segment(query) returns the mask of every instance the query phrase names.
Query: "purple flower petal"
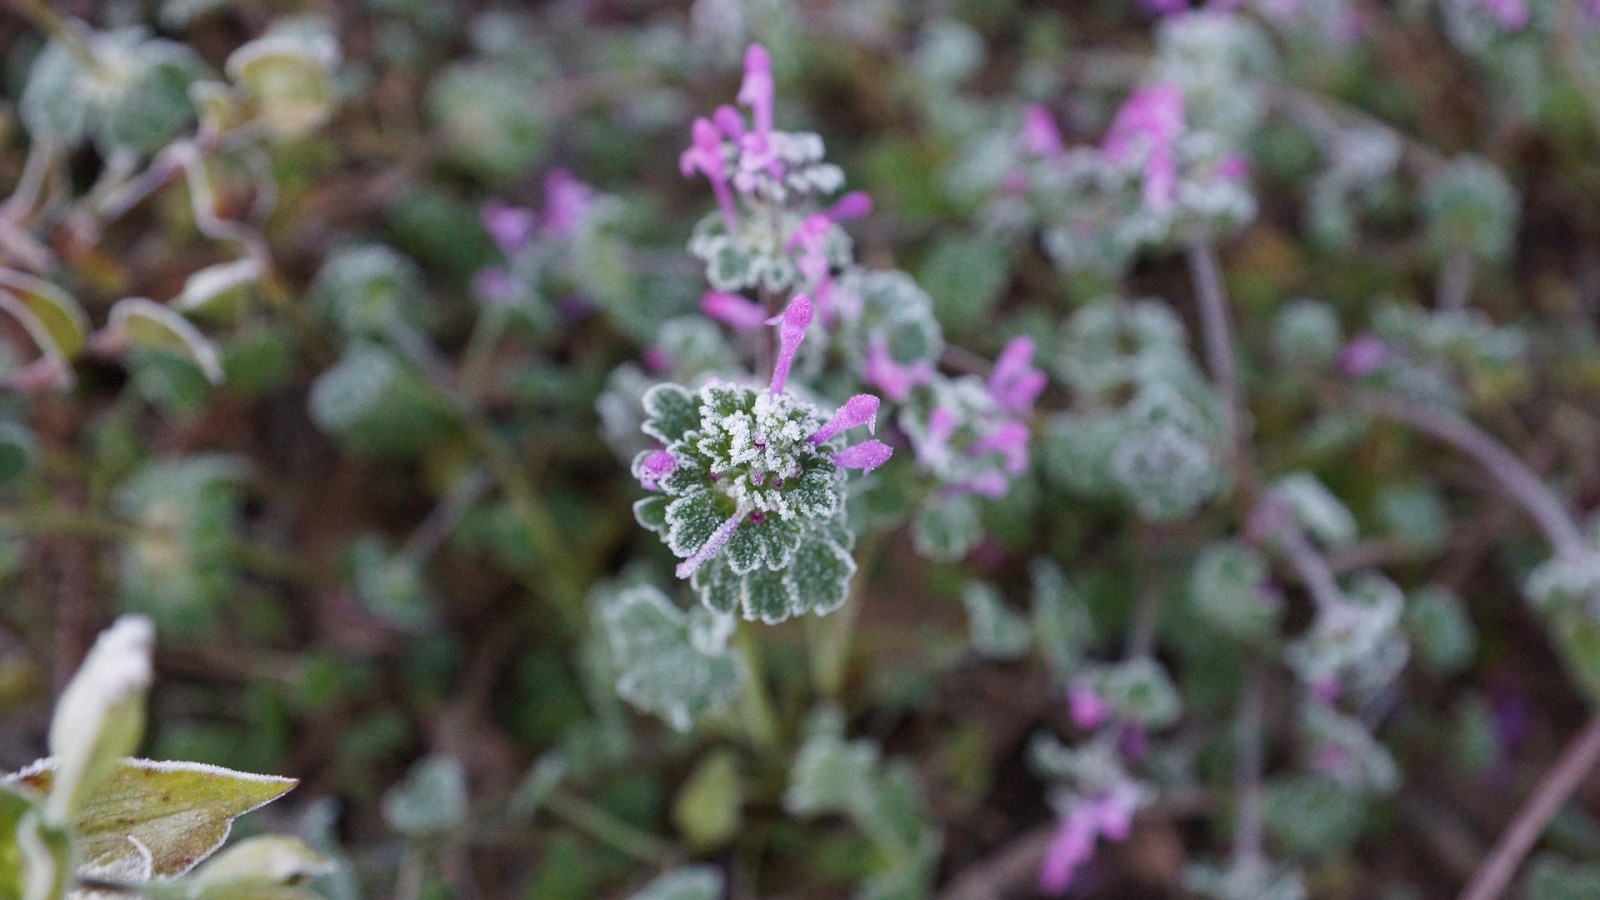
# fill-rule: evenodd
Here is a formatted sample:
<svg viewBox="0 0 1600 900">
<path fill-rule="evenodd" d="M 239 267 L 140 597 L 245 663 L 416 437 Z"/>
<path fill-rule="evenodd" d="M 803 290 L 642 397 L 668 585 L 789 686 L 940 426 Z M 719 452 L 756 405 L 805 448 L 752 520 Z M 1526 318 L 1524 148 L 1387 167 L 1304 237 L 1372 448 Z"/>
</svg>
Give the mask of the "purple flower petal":
<svg viewBox="0 0 1600 900">
<path fill-rule="evenodd" d="M 786 308 L 779 321 L 779 350 L 772 377 L 770 390 L 773 395 L 783 393 L 794 357 L 810 323 L 812 316 L 812 306 L 806 295 L 802 293 L 796 295 Z"/>
<path fill-rule="evenodd" d="M 875 418 L 880 402 L 876 396 L 868 394 L 858 394 L 853 396 L 840 407 L 827 423 L 810 436 L 809 441 L 814 444 L 820 444 L 845 430 L 866 424 L 870 434 L 875 432 Z"/>
<path fill-rule="evenodd" d="M 763 326 L 768 318 L 764 309 L 754 302 L 742 296 L 718 291 L 708 291 L 702 297 L 700 305 L 701 311 L 710 318 L 741 332 L 754 330 Z"/>
<path fill-rule="evenodd" d="M 880 466 L 892 456 L 892 448 L 880 441 L 874 439 L 851 446 L 833 455 L 831 460 L 838 466 L 845 468 L 862 469 L 864 474 Z"/>
</svg>

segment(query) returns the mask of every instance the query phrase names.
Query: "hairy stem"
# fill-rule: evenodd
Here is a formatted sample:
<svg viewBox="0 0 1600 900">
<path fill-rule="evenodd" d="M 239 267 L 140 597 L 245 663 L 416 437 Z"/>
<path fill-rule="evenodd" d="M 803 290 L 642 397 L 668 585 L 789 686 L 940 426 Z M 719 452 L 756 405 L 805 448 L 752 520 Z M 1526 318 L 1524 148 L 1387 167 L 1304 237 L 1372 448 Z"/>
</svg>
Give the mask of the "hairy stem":
<svg viewBox="0 0 1600 900">
<path fill-rule="evenodd" d="M 1600 716 L 1595 716 L 1574 739 L 1521 808 L 1460 896 L 1459 900 L 1491 900 L 1502 897 L 1521 863 L 1543 832 L 1547 824 L 1600 761 Z"/>
<path fill-rule="evenodd" d="M 1588 553 L 1588 547 L 1580 528 L 1562 500 L 1520 459 L 1496 439 L 1453 412 L 1397 397 L 1368 395 L 1357 399 L 1361 407 L 1380 416 L 1409 425 L 1455 447 L 1475 460 L 1525 509 L 1562 557 L 1575 558 Z"/>
</svg>

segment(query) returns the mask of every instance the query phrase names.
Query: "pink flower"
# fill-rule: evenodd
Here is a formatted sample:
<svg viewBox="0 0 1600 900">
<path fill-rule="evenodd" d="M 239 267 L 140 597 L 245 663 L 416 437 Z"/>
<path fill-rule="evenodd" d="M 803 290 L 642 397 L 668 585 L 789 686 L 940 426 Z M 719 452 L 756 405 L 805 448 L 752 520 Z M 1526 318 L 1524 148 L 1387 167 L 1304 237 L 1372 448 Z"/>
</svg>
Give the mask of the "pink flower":
<svg viewBox="0 0 1600 900">
<path fill-rule="evenodd" d="M 844 195 L 825 212 L 826 217 L 834 222 L 856 219 L 870 214 L 873 207 L 870 196 L 865 191 L 852 191 Z"/>
<path fill-rule="evenodd" d="M 833 455 L 831 459 L 837 465 L 843 468 L 863 469 L 863 474 L 868 473 L 888 460 L 892 455 L 892 449 L 881 441 L 873 439 L 849 447 Z"/>
<path fill-rule="evenodd" d="M 567 170 L 558 168 L 550 171 L 544 179 L 546 206 L 539 220 L 541 233 L 551 237 L 570 237 L 593 206 L 594 190 L 574 177 Z"/>
<path fill-rule="evenodd" d="M 1076 808 L 1063 818 L 1042 860 L 1038 880 L 1040 890 L 1049 895 L 1060 895 L 1070 886 L 1072 878 L 1078 868 L 1092 857 L 1097 834 L 1092 816 L 1080 808 Z"/>
<path fill-rule="evenodd" d="M 1173 145 L 1184 128 L 1184 103 L 1181 89 L 1174 84 L 1160 83 L 1134 92 L 1116 115 L 1103 142 L 1102 151 L 1112 162 L 1131 163 L 1143 155 L 1143 193 L 1145 205 L 1154 212 L 1166 211 L 1176 202 L 1177 182 L 1177 164 Z"/>
<path fill-rule="evenodd" d="M 807 439 L 814 444 L 821 444 L 843 431 L 865 424 L 868 428 L 869 434 L 875 433 L 875 417 L 880 404 L 879 398 L 869 394 L 858 394 L 853 396 L 841 406 L 831 419 Z"/>
<path fill-rule="evenodd" d="M 904 402 L 912 389 L 931 380 L 935 372 L 930 362 L 921 361 L 908 365 L 901 365 L 893 359 L 883 338 L 875 334 L 869 341 L 868 353 L 861 374 L 863 382 L 879 389 L 893 402 Z"/>
<path fill-rule="evenodd" d="M 779 349 L 773 372 L 770 388 L 772 394 L 783 393 L 794 357 L 812 319 L 812 306 L 806 295 L 802 293 L 794 297 L 780 317 L 771 322 L 779 326 Z"/>
<path fill-rule="evenodd" d="M 736 98 L 740 102 L 751 107 L 755 122 L 755 132 L 764 136 L 770 133 L 773 127 L 773 112 L 775 89 L 771 71 L 770 55 L 760 44 L 752 44 L 747 48 L 744 59 L 744 78 Z"/>
<path fill-rule="evenodd" d="M 968 455 L 974 457 L 992 453 L 1003 457 L 1006 474 L 1014 477 L 1021 474 L 1027 467 L 1027 445 L 1030 434 L 1027 425 L 1016 421 L 1005 421 L 974 441 L 967 450 Z"/>
<path fill-rule="evenodd" d="M 762 307 L 742 296 L 716 291 L 707 291 L 702 297 L 700 305 L 701 311 L 710 318 L 741 332 L 754 330 L 766 324 L 768 317 Z"/>
<path fill-rule="evenodd" d="M 1369 334 L 1363 334 L 1354 338 L 1340 351 L 1337 362 L 1338 370 L 1347 377 L 1360 377 L 1377 371 L 1383 367 L 1389 355 L 1387 346 L 1381 339 Z"/>
<path fill-rule="evenodd" d="M 1520 30 L 1528 24 L 1529 18 L 1529 11 L 1524 0 L 1481 0 L 1482 5 L 1496 20 L 1501 27 L 1507 30 Z"/>
<path fill-rule="evenodd" d="M 1079 728 L 1087 730 L 1096 728 L 1108 719 L 1110 711 L 1109 707 L 1093 688 L 1086 681 L 1079 679 L 1072 684 L 1068 691 L 1068 701 L 1072 722 Z"/>
<path fill-rule="evenodd" d="M 1057 159 L 1064 153 L 1062 137 L 1051 115 L 1043 105 L 1034 104 L 1024 108 L 1020 141 L 1023 151 L 1048 159 Z"/>
<path fill-rule="evenodd" d="M 988 383 L 988 391 L 1003 410 L 1013 413 L 1021 413 L 1031 410 L 1032 404 L 1045 387 L 1047 379 L 1043 372 L 1030 367 L 1035 348 L 1033 341 L 1026 337 L 1017 337 L 1008 343 L 997 359 Z"/>
<path fill-rule="evenodd" d="M 667 452 L 662 449 L 648 454 L 639 464 L 638 476 L 641 486 L 647 490 L 656 490 L 659 481 L 675 470 L 677 464 L 675 459 Z"/>
<path fill-rule="evenodd" d="M 480 210 L 480 220 L 485 230 L 502 253 L 507 256 L 514 255 L 529 243 L 535 231 L 537 218 L 531 210 L 511 205 L 499 199 L 490 199 L 483 204 Z"/>
<path fill-rule="evenodd" d="M 710 182 L 727 230 L 731 233 L 736 227 L 737 219 L 725 169 L 722 138 L 717 128 L 710 120 L 700 117 L 695 120 L 692 127 L 692 145 L 680 155 L 680 170 L 686 178 L 698 172 L 706 177 Z"/>
</svg>

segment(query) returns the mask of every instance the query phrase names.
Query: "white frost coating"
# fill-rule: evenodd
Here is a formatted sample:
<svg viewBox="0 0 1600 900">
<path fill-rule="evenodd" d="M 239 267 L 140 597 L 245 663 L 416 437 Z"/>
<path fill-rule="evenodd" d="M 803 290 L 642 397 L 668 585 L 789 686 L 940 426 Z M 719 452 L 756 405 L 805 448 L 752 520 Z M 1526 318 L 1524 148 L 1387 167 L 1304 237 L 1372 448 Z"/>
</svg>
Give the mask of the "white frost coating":
<svg viewBox="0 0 1600 900">
<path fill-rule="evenodd" d="M 224 375 L 216 348 L 196 327 L 174 309 L 146 298 L 130 297 L 119 301 L 111 308 L 109 326 L 115 330 L 125 329 L 128 318 L 136 315 L 153 322 L 172 333 L 192 355 L 194 361 L 211 384 L 221 384 Z"/>
<path fill-rule="evenodd" d="M 49 734 L 49 744 L 59 772 L 46 803 L 50 816 L 57 821 L 68 821 L 86 784 L 106 775 L 117 757 L 133 749 L 143 731 L 143 701 L 152 679 L 151 652 L 154 640 L 153 624 L 144 617 L 124 616 L 102 633 L 58 700 Z"/>
</svg>

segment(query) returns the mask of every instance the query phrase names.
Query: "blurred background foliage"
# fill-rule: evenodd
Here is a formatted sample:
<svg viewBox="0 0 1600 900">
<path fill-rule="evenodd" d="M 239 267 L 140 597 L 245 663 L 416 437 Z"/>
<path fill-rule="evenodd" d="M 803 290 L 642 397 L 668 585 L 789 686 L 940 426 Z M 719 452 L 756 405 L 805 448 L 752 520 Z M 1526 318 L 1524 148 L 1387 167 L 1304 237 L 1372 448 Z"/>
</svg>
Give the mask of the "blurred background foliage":
<svg viewBox="0 0 1600 900">
<path fill-rule="evenodd" d="M 1231 536 L 1243 518 L 1170 469 L 1114 475 L 1105 434 L 1148 433 L 1114 365 L 1144 342 L 1196 347 L 1194 294 L 1180 253 L 1142 253 L 1123 274 L 1075 267 L 993 201 L 1024 104 L 1046 104 L 1073 142 L 1094 144 L 1153 49 L 1151 14 L 1131 2 L 626 0 L 519 5 L 415 0 L 63 2 L 48 8 L 93 24 L 138 75 L 96 93 L 28 16 L 0 15 L 0 185 L 24 185 L 40 116 L 66 141 L 47 228 L 0 206 L 0 257 L 68 289 L 97 324 L 126 296 L 172 298 L 205 337 L 92 342 L 61 391 L 30 383 L 39 346 L 12 318 L 0 321 L 0 674 L 0 770 L 38 756 L 52 694 L 116 611 L 147 613 L 160 633 L 149 754 L 302 778 L 274 821 L 346 860 L 329 896 L 625 897 L 676 864 L 699 859 L 722 871 L 738 896 L 915 896 L 967 876 L 1054 829 L 1036 732 L 1075 733 L 1052 654 L 1113 656 L 1152 602 L 1160 609 L 1155 644 L 1176 679 L 1129 688 L 1159 729 L 1163 688 L 1181 693 L 1185 719 L 1163 738 L 1182 784 L 1092 871 L 1084 896 L 1179 896 L 1186 863 L 1224 854 L 1234 752 L 1230 719 L 1249 653 L 1307 630 L 1311 608 L 1291 577 L 1282 611 L 1251 603 L 1270 563 Z M 1296 862 L 1315 897 L 1444 897 L 1464 878 L 1587 709 L 1521 585 L 1549 551 L 1467 458 L 1354 410 L 1332 374 L 1350 336 L 1369 332 L 1405 361 L 1363 377 L 1472 415 L 1582 511 L 1600 506 L 1600 170 L 1596 40 L 1539 29 L 1501 35 L 1446 4 L 1349 2 L 1366 23 L 1356 41 L 1318 32 L 1316 22 L 1259 30 L 1260 80 L 1219 85 L 1217 103 L 1241 102 L 1259 214 L 1222 243 L 1258 462 L 1341 573 L 1382 565 L 1403 600 L 1412 661 L 1364 713 L 1405 777 L 1380 792 L 1353 791 L 1295 766 L 1292 738 L 1269 742 L 1264 817 L 1274 855 Z M 1010 335 L 1036 336 L 1056 407 L 1022 482 L 940 553 L 938 527 L 899 527 L 880 534 L 854 601 L 854 648 L 835 705 L 813 713 L 806 622 L 770 628 L 761 647 L 778 751 L 725 724 L 684 735 L 630 711 L 613 690 L 617 660 L 591 621 L 591 592 L 619 592 L 668 558 L 632 518 L 637 410 L 609 419 L 606 395 L 642 391 L 641 355 L 674 339 L 665 322 L 698 311 L 702 272 L 684 246 L 709 197 L 676 167 L 692 117 L 733 96 L 748 42 L 771 48 L 786 127 L 816 131 L 876 213 L 850 227 L 859 259 L 916 275 L 951 343 L 991 359 Z M 203 148 L 214 215 L 260 229 L 241 236 L 205 220 L 176 156 L 149 193 L 126 205 L 111 189 L 196 125 L 187 86 L 224 72 L 265 123 L 250 139 Z M 582 228 L 517 263 L 515 296 L 491 301 L 474 276 L 505 261 L 479 219 L 492 197 L 543 210 L 557 168 L 605 195 Z M 1558 818 L 1526 883 L 1531 897 L 1593 896 L 1600 836 L 1591 795 Z M 268 268 L 236 283 L 189 276 L 242 258 Z M 1149 299 L 1151 313 L 1120 322 L 1100 301 L 1110 293 Z M 709 896 L 691 868 L 649 896 Z M 1472 314 L 1440 319 L 1438 292 L 1470 290 Z M 1286 679 L 1267 695 L 1269 722 L 1297 715 Z"/>
</svg>

